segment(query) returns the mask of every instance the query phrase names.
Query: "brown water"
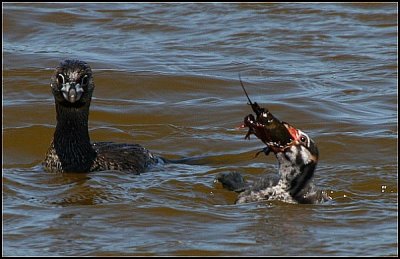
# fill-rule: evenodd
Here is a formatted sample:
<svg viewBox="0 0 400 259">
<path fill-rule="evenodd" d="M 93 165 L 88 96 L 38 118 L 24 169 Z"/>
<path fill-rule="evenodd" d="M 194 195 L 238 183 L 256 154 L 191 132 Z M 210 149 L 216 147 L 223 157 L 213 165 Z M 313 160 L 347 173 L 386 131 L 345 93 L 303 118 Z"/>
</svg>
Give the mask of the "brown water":
<svg viewBox="0 0 400 259">
<path fill-rule="evenodd" d="M 340 255 L 398 255 L 398 212 L 397 39 L 397 4 L 98 4 L 3 4 L 3 255 Z M 91 108 L 89 128 L 92 140 L 137 143 L 166 158 L 205 156 L 200 165 L 170 164 L 157 167 L 139 176 L 110 171 L 87 174 L 53 174 L 44 172 L 40 163 L 50 143 L 55 126 L 55 108 L 49 85 L 49 79 L 55 66 L 65 58 L 77 58 L 88 62 L 93 68 L 96 87 Z M 316 185 L 330 193 L 334 201 L 321 205 L 296 205 L 279 202 L 264 202 L 234 205 L 235 195 L 212 181 L 218 172 L 239 171 L 251 179 L 276 171 L 275 157 L 254 156 L 264 145 L 255 138 L 244 140 L 245 130 L 236 129 L 251 111 L 238 82 L 239 71 L 252 98 L 269 109 L 279 118 L 307 132 L 319 145 L 320 159 L 315 178 Z"/>
</svg>

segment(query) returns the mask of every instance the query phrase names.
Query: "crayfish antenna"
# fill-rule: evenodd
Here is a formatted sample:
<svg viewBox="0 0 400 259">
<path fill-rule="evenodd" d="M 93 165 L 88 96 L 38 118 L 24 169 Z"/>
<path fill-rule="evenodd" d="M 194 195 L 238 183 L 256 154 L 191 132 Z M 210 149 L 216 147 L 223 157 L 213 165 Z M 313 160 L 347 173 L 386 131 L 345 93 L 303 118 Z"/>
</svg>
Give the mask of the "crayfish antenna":
<svg viewBox="0 0 400 259">
<path fill-rule="evenodd" d="M 239 78 L 242 88 L 243 89 L 246 96 L 249 102 L 248 104 L 251 105 L 253 111 L 255 112 L 257 116 L 261 114 L 263 109 L 259 107 L 259 106 L 256 101 L 255 103 L 254 101 L 254 104 L 249 97 L 247 92 L 245 88 L 241 79 L 241 76 L 239 72 Z"/>
</svg>

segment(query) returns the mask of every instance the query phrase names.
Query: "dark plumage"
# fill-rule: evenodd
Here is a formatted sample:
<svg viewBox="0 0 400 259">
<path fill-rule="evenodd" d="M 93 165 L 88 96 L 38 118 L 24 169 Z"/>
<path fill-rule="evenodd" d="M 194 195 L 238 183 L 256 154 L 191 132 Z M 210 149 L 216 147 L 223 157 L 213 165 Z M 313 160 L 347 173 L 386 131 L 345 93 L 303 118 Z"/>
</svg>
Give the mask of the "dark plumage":
<svg viewBox="0 0 400 259">
<path fill-rule="evenodd" d="M 58 172 L 87 172 L 107 170 L 112 170 L 127 171 L 136 174 L 143 172 L 150 166 L 156 164 L 160 159 L 152 154 L 145 148 L 137 144 L 128 144 L 105 142 L 91 143 L 88 128 L 88 122 L 89 110 L 92 94 L 95 87 L 91 69 L 87 63 L 77 60 L 64 60 L 56 69 L 51 79 L 51 87 L 55 102 L 57 118 L 57 124 L 53 140 L 47 153 L 43 163 L 44 167 L 47 171 Z"/>
</svg>

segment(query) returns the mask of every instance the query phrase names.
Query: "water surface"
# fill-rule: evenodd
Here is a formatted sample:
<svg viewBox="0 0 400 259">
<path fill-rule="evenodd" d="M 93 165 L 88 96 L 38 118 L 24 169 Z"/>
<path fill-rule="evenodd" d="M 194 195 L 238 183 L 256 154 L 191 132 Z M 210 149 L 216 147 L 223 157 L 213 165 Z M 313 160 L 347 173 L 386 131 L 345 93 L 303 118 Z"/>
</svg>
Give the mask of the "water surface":
<svg viewBox="0 0 400 259">
<path fill-rule="evenodd" d="M 3 255 L 243 255 L 349 255 L 398 256 L 397 119 L 397 4 L 163 4 L 8 4 L 3 5 Z M 55 65 L 67 58 L 77 58 L 88 62 L 93 70 L 96 87 L 91 107 L 89 127 L 92 140 L 137 143 L 166 158 L 206 156 L 199 165 L 171 164 L 157 167 L 139 176 L 111 171 L 86 174 L 53 174 L 45 172 L 40 164 L 49 145 L 55 128 L 54 101 L 50 91 L 49 80 Z M 319 145 L 320 159 L 315 178 L 316 186 L 329 192 L 334 201 L 321 205 L 296 205 L 279 202 L 264 202 L 234 205 L 236 194 L 227 191 L 213 181 L 218 172 L 239 171 L 252 180 L 266 173 L 275 173 L 277 167 L 275 157 L 254 156 L 264 145 L 255 138 L 244 140 L 245 130 L 236 129 L 251 110 L 237 80 L 239 72 L 252 99 L 269 108 L 273 114 L 308 133 Z"/>
</svg>

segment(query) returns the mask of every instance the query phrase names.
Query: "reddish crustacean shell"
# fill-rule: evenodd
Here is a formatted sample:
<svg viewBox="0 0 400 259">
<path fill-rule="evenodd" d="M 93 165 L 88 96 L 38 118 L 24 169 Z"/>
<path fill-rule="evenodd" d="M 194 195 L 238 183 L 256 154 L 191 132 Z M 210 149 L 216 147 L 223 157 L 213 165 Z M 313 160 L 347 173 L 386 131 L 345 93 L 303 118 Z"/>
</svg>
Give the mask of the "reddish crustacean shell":
<svg viewBox="0 0 400 259">
<path fill-rule="evenodd" d="M 245 93 L 250 105 L 255 113 L 256 113 L 256 117 L 252 114 L 247 115 L 244 119 L 244 127 L 248 127 L 249 129 L 245 137 L 247 139 L 249 139 L 251 134 L 255 135 L 273 151 L 276 152 L 285 148 L 298 138 L 296 129 L 287 123 L 283 122 L 278 119 L 273 115 L 266 108 L 262 108 L 255 102 L 253 103 L 250 99 L 244 87 L 241 79 L 239 74 L 240 81 L 243 89 Z"/>
</svg>

